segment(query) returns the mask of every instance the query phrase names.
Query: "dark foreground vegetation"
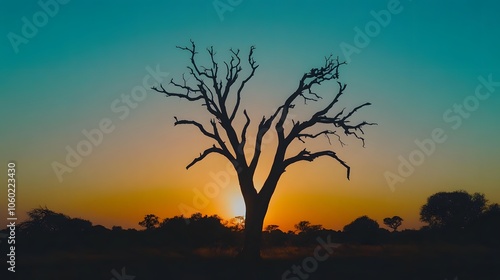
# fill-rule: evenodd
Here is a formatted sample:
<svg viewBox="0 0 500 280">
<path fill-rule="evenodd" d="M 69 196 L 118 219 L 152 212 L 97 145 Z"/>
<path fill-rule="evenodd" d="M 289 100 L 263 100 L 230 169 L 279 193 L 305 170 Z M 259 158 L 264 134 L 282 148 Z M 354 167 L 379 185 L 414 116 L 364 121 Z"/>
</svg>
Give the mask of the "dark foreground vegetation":
<svg viewBox="0 0 500 280">
<path fill-rule="evenodd" d="M 186 218 L 180 216 L 164 219 L 161 223 L 156 215 L 148 214 L 140 224 L 145 230 L 126 229 L 116 226 L 111 229 L 77 218 L 72 218 L 45 208 L 37 208 L 29 212 L 29 219 L 19 226 L 16 239 L 16 273 L 8 273 L 9 279 L 183 279 L 426 279 L 500 279 L 500 207 L 496 204 L 487 204 L 486 199 L 478 194 L 470 195 L 465 192 L 435 193 L 421 209 L 421 219 L 430 224 L 422 229 L 397 231 L 404 219 L 397 216 L 384 219 L 384 223 L 391 231 L 381 228 L 377 222 L 366 216 L 360 217 L 339 231 L 325 229 L 320 225 L 313 225 L 306 221 L 301 221 L 295 226 L 296 231 L 282 232 L 277 225 L 268 225 L 263 234 L 262 262 L 250 265 L 235 258 L 243 242 L 244 221 L 242 216 L 225 222 L 216 216 L 204 216 L 198 213 Z M 9 245 L 2 241 L 0 248 L 4 260 Z"/>
</svg>

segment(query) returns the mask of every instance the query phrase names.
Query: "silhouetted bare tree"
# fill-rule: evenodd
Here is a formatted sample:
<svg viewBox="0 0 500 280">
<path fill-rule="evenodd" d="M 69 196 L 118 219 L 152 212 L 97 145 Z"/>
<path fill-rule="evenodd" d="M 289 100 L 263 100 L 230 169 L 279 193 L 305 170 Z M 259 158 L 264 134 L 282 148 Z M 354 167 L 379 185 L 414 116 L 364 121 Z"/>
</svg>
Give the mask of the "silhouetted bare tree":
<svg viewBox="0 0 500 280">
<path fill-rule="evenodd" d="M 176 125 L 193 125 L 205 136 L 213 140 L 215 144 L 205 150 L 189 164 L 188 168 L 201 161 L 211 154 L 218 154 L 230 161 L 237 172 L 240 189 L 246 205 L 245 238 L 240 257 L 252 260 L 259 259 L 263 222 L 272 196 L 280 178 L 288 166 L 301 161 L 311 161 L 320 157 L 331 157 L 347 169 L 347 179 L 350 174 L 350 166 L 332 150 L 311 151 L 306 148 L 289 157 L 286 153 L 292 142 L 316 138 L 323 135 L 327 137 L 334 136 L 344 145 L 337 130 L 348 136 L 352 135 L 363 142 L 363 127 L 372 124 L 365 121 L 354 123 L 351 118 L 358 110 L 371 104 L 366 102 L 350 110 L 342 109 L 329 116 L 327 115 L 345 92 L 346 84 L 339 82 L 339 68 L 346 63 L 331 56 L 326 57 L 321 67 L 313 68 L 301 77 L 296 88 L 270 116 L 263 116 L 257 126 L 257 133 L 252 156 L 247 156 L 244 152 L 247 142 L 247 132 L 252 120 L 244 109 L 242 113 L 245 121 L 239 130 L 235 125 L 234 119 L 241 113 L 240 107 L 244 88 L 259 67 L 254 58 L 255 47 L 251 46 L 247 59 L 249 66 L 248 74 L 243 74 L 242 61 L 239 50 L 230 50 L 231 59 L 222 63 L 218 62 L 213 47 L 207 49 L 211 65 L 204 67 L 197 62 L 197 49 L 195 43 L 191 41 L 191 45 L 186 47 L 176 47 L 189 53 L 190 63 L 187 67 L 191 80 L 182 75 L 182 81 L 177 82 L 172 79 L 170 83 L 172 90 L 160 85 L 152 89 L 169 97 L 175 97 L 193 102 L 200 102 L 212 117 L 209 129 L 198 121 L 174 117 Z M 331 100 L 325 102 L 325 106 L 304 120 L 292 120 L 292 127 L 286 131 L 284 125 L 296 102 L 302 98 L 304 102 L 324 100 L 315 91 L 315 87 L 331 80 L 337 80 L 338 87 Z M 253 179 L 261 154 L 261 148 L 264 137 L 274 126 L 278 142 L 271 167 L 259 192 Z M 233 93 L 234 99 L 228 98 Z"/>
</svg>

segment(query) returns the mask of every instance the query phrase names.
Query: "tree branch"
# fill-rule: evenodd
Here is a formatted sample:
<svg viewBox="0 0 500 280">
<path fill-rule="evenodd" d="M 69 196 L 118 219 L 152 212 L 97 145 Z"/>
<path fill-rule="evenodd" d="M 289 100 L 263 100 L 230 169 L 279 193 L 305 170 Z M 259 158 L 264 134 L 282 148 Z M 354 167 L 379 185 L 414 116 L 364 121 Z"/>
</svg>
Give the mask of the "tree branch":
<svg viewBox="0 0 500 280">
<path fill-rule="evenodd" d="M 217 139 L 216 138 L 215 134 L 209 132 L 205 129 L 203 125 L 195 121 L 191 120 L 180 120 L 176 117 L 174 115 L 175 123 L 174 121 L 174 126 L 177 125 L 188 124 L 196 126 L 204 135 L 213 139 Z"/>
<path fill-rule="evenodd" d="M 219 134 L 216 121 L 213 119 L 211 119 L 210 123 L 211 123 L 215 137 L 216 141 L 217 141 L 221 148 L 225 153 L 226 154 L 228 159 L 232 162 L 235 160 L 236 156 L 233 156 L 227 147 L 225 142 L 222 139 L 220 134 Z"/>
<path fill-rule="evenodd" d="M 209 112 L 218 118 L 220 118 L 221 111 L 214 99 L 213 91 L 206 84 L 201 77 L 203 76 L 210 79 L 216 79 L 217 69 L 207 69 L 204 67 L 200 67 L 197 65 L 195 57 L 197 53 L 195 44 L 191 39 L 191 47 L 181 47 L 177 46 L 177 48 L 186 51 L 190 53 L 191 66 L 187 67 L 191 76 L 195 78 L 197 82 L 197 89 L 187 85 L 187 82 L 183 74 L 183 82 L 182 84 L 174 82 L 173 79 L 169 83 L 180 89 L 186 90 L 186 93 L 179 93 L 167 91 L 160 83 L 160 88 L 154 87 L 152 89 L 167 96 L 174 96 L 185 99 L 189 101 L 204 100 L 204 104 Z M 213 56 L 214 54 L 212 49 L 211 57 L 214 64 L 215 62 Z M 198 93 L 199 95 L 190 96 L 190 93 Z M 203 68 L 203 70 L 199 69 Z"/>
<path fill-rule="evenodd" d="M 255 46 L 252 46 L 249 53 L 248 58 L 249 65 L 251 66 L 251 72 L 247 77 L 246 79 L 242 81 L 239 88 L 238 88 L 235 105 L 230 117 L 230 121 L 233 121 L 239 108 L 241 100 L 241 95 L 242 91 L 246 84 L 254 75 L 256 70 L 259 66 L 260 65 L 257 65 L 255 60 L 253 57 L 253 53 L 255 49 Z"/>
<path fill-rule="evenodd" d="M 173 125 L 180 125 L 187 124 L 196 126 L 202 134 L 208 137 L 217 141 L 217 142 L 220 146 L 220 150 L 223 151 L 225 156 L 230 160 L 234 160 L 234 157 L 228 149 L 221 137 L 218 131 L 216 123 L 214 119 L 210 120 L 213 129 L 213 133 L 207 131 L 201 123 L 191 120 L 180 120 L 176 117 L 174 116 L 175 121 Z"/>
<path fill-rule="evenodd" d="M 241 140 L 238 152 L 242 154 L 244 153 L 244 147 L 246 143 L 246 138 L 247 130 L 250 124 L 250 119 L 245 109 L 243 112 L 246 119 L 246 121 L 241 133 Z"/>
<path fill-rule="evenodd" d="M 203 95 L 191 96 L 188 94 L 191 92 L 198 92 L 188 87 L 178 86 L 187 90 L 186 94 L 181 93 L 177 93 L 168 91 L 160 84 L 160 88 L 153 86 L 152 89 L 159 93 L 165 94 L 167 97 L 172 96 L 173 96 L 190 101 L 194 101 L 199 100 L 204 98 L 204 96 Z M 177 85 L 171 79 L 171 84 Z"/>
<path fill-rule="evenodd" d="M 287 119 L 290 109 L 294 107 L 293 104 L 298 97 L 302 97 L 305 101 L 317 101 L 322 98 L 311 89 L 315 86 L 330 80 L 339 78 L 339 74 L 338 70 L 340 66 L 345 64 L 345 62 L 339 62 L 338 58 L 334 59 L 330 56 L 325 58 L 325 62 L 323 66 L 319 68 L 314 68 L 303 75 L 295 92 L 290 95 L 285 102 L 279 119 L 275 126 L 278 137 L 278 148 L 274 159 L 273 166 L 284 166 L 283 171 L 289 165 L 299 161 L 312 161 L 317 158 L 323 156 L 328 156 L 334 158 L 347 169 L 347 177 L 349 180 L 350 172 L 350 167 L 332 151 L 323 151 L 312 153 L 305 149 L 295 156 L 285 160 L 285 153 L 290 143 L 295 139 L 304 142 L 303 138 L 316 138 L 321 135 L 325 135 L 330 143 L 329 135 L 336 135 L 341 145 L 345 145 L 335 130 L 331 129 L 324 130 L 316 134 L 306 133 L 303 131 L 319 123 L 333 124 L 334 126 L 343 128 L 346 135 L 353 135 L 357 138 L 362 140 L 364 145 L 364 139 L 356 133 L 357 129 L 363 133 L 362 127 L 372 123 L 363 122 L 353 126 L 349 125 L 349 119 L 356 111 L 370 103 L 366 103 L 353 109 L 353 110 L 342 118 L 343 110 L 333 118 L 326 117 L 326 114 L 332 109 L 344 92 L 346 85 L 337 82 L 339 88 L 337 93 L 331 102 L 321 110 L 317 111 L 309 120 L 302 122 L 298 121 L 293 123 L 293 127 L 285 137 L 284 126 L 285 120 Z M 266 190 L 266 193 L 273 193 L 274 190 Z M 272 184 L 268 186 L 272 188 Z"/>
<path fill-rule="evenodd" d="M 328 140 L 328 141 L 331 146 L 331 141 L 329 137 L 329 135 L 333 135 L 337 136 L 339 143 L 340 141 L 341 146 L 344 146 L 345 144 L 346 143 L 342 142 L 340 136 L 335 132 L 337 131 L 325 130 L 315 134 L 302 133 L 297 135 L 297 139 L 303 143 L 305 143 L 305 141 L 301 138 L 316 138 L 321 135 L 325 135 L 325 136 Z"/>
<path fill-rule="evenodd" d="M 213 147 L 207 149 L 202 153 L 201 153 L 199 157 L 195 158 L 191 163 L 187 165 L 186 169 L 188 169 L 205 158 L 207 156 L 212 153 L 217 153 L 222 155 L 226 157 L 228 157 L 228 155 L 221 149 L 213 145 Z"/>
<path fill-rule="evenodd" d="M 326 156 L 333 158 L 336 160 L 347 169 L 347 178 L 349 181 L 350 177 L 350 168 L 345 161 L 341 160 L 336 154 L 335 152 L 329 150 L 312 153 L 308 150 L 304 149 L 294 156 L 285 160 L 283 163 L 285 168 L 289 166 L 294 163 L 301 161 L 307 161 L 311 162 L 314 160 L 319 157 Z"/>
<path fill-rule="evenodd" d="M 228 66 L 227 62 L 224 62 L 226 66 L 226 83 L 225 87 L 224 92 L 222 95 L 223 100 L 226 101 L 230 91 L 230 89 L 234 83 L 235 83 L 238 78 L 238 74 L 242 71 L 241 65 L 240 67 L 241 61 L 239 54 L 240 50 L 235 51 L 232 49 L 230 49 L 231 54 L 232 52 L 230 63 Z M 234 64 L 235 62 L 236 60 L 236 64 Z"/>
<path fill-rule="evenodd" d="M 333 124 L 335 127 L 339 127 L 343 129 L 346 136 L 353 135 L 358 139 L 362 141 L 363 148 L 365 145 L 365 139 L 359 135 L 358 136 L 357 130 L 364 134 L 363 127 L 367 125 L 377 125 L 377 123 L 371 123 L 363 121 L 355 125 L 349 125 L 350 121 L 349 118 L 358 110 L 363 107 L 371 105 L 371 103 L 365 103 L 356 107 L 346 115 L 342 117 L 343 110 L 334 117 L 332 118 L 327 117 L 323 116 L 318 116 L 316 120 L 317 123 L 329 124 Z"/>
<path fill-rule="evenodd" d="M 269 130 L 273 122 L 281 110 L 282 110 L 283 106 L 280 106 L 267 120 L 264 116 L 258 126 L 257 136 L 256 139 L 254 153 L 253 157 L 249 166 L 251 170 L 252 173 L 255 172 L 261 153 L 261 149 L 263 138 L 265 135 Z"/>
<path fill-rule="evenodd" d="M 303 97 L 305 102 L 308 100 L 315 101 L 321 98 L 311 90 L 314 85 L 321 85 L 322 82 L 334 79 L 338 79 L 339 75 L 338 70 L 340 66 L 346 64 L 345 62 L 339 62 L 338 57 L 334 59 L 330 56 L 325 58 L 325 62 L 323 66 L 319 68 L 313 68 L 308 72 L 303 75 L 296 90 L 287 99 L 284 104 L 282 113 L 276 125 L 276 130 L 280 141 L 285 140 L 283 125 L 288 116 L 290 108 L 293 108 L 293 103 L 299 96 Z M 306 92 L 309 96 L 305 96 Z"/>
<path fill-rule="evenodd" d="M 298 139 L 303 142 L 305 142 L 300 138 L 304 136 L 303 131 L 319 123 L 326 124 L 333 124 L 334 127 L 343 129 L 346 136 L 353 135 L 362 142 L 363 148 L 365 145 L 364 138 L 360 136 L 355 132 L 359 130 L 364 135 L 363 126 L 368 125 L 377 125 L 374 123 L 362 122 L 356 125 L 349 125 L 350 120 L 349 119 L 354 113 L 363 107 L 370 105 L 372 103 L 365 103 L 356 107 L 344 116 L 343 116 L 345 108 L 343 109 L 333 117 L 327 117 L 326 115 L 338 101 L 341 96 L 342 96 L 347 85 L 338 82 L 339 89 L 333 100 L 323 109 L 317 112 L 308 120 L 301 123 L 297 121 L 287 137 L 285 143 L 290 144 L 294 139 Z M 335 134 L 342 146 L 344 145 L 339 135 L 337 135 L 335 129 L 329 133 L 324 135 Z M 308 137 L 312 139 L 316 137 Z"/>
</svg>

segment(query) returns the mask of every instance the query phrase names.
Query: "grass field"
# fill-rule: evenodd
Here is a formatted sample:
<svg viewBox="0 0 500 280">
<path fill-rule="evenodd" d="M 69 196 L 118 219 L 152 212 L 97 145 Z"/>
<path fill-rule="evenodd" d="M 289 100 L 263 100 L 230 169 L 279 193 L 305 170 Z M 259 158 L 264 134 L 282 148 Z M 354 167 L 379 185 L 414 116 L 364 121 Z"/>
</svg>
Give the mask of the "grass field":
<svg viewBox="0 0 500 280">
<path fill-rule="evenodd" d="M 311 262 L 315 247 L 288 247 L 268 249 L 263 250 L 263 261 L 257 266 L 248 267 L 234 258 L 237 251 L 233 248 L 223 249 L 203 248 L 190 252 L 174 252 L 157 249 L 134 249 L 111 252 L 83 251 L 76 253 L 63 252 L 37 255 L 19 255 L 16 268 L 15 279 L 55 280 L 60 279 L 107 279 L 123 280 L 192 279 L 291 279 L 416 279 L 500 279 L 500 256 L 498 251 L 478 246 L 434 245 L 425 246 L 409 245 L 359 246 L 353 245 L 341 245 L 323 261 Z M 301 275 L 291 273 L 293 265 L 301 267 Z M 286 270 L 291 270 L 288 275 L 283 276 Z"/>
</svg>

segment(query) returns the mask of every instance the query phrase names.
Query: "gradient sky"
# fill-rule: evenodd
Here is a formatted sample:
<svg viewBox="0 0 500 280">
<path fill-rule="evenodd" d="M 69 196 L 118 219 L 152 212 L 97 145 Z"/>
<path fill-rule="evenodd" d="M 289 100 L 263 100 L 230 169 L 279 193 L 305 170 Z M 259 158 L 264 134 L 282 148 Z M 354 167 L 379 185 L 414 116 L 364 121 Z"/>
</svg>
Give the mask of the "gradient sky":
<svg viewBox="0 0 500 280">
<path fill-rule="evenodd" d="M 230 174 L 223 159 L 214 155 L 186 171 L 185 166 L 211 143 L 190 126 L 173 127 L 174 116 L 208 122 L 207 115 L 199 105 L 161 96 L 152 92 L 123 118 L 110 108 L 113 103 L 124 105 L 120 96 L 130 95 L 133 88 L 141 85 L 149 67 L 170 73 L 167 79 L 181 77 L 188 62 L 187 54 L 175 48 L 193 39 L 199 47 L 201 61 L 204 48 L 213 45 L 220 60 L 227 58 L 229 47 L 240 48 L 245 56 L 251 44 L 256 46 L 255 58 L 260 66 L 244 94 L 243 105 L 254 119 L 254 127 L 263 114 L 268 115 L 295 89 L 302 74 L 312 67 L 320 66 L 324 56 L 332 54 L 351 61 L 341 71 L 341 81 L 349 85 L 341 105 L 351 106 L 370 101 L 374 105 L 359 112 L 358 118 L 376 122 L 378 126 L 366 128 L 366 148 L 359 141 L 346 140 L 349 145 L 341 148 L 335 141 L 331 147 L 323 137 L 307 143 L 311 149 L 332 148 L 352 167 L 351 180 L 346 180 L 344 168 L 331 159 L 323 158 L 311 163 L 300 163 L 288 169 L 279 184 L 265 222 L 290 229 L 301 219 L 337 230 L 363 214 L 382 222 L 386 216 L 403 216 L 405 228 L 419 228 L 418 211 L 429 196 L 439 191 L 465 190 L 484 193 L 491 202 L 500 202 L 500 125 L 500 86 L 457 124 L 459 114 L 452 112 L 453 121 L 444 119 L 443 114 L 465 100 L 472 101 L 480 76 L 500 82 L 500 31 L 499 4 L 491 1 L 401 1 L 396 14 L 370 38 L 369 42 L 347 58 L 341 47 L 349 44 L 356 47 L 356 27 L 362 30 L 374 19 L 372 13 L 387 9 L 389 1 L 244 1 L 219 15 L 213 3 L 229 3 L 225 0 L 139 1 L 93 1 L 73 0 L 63 5 L 16 51 L 9 38 L 22 35 L 24 16 L 29 22 L 44 9 L 35 1 L 1 1 L 0 9 L 0 90 L 2 98 L 0 105 L 1 181 L 6 182 L 6 162 L 17 161 L 17 210 L 21 219 L 29 209 L 40 206 L 107 226 L 136 227 L 145 214 L 153 213 L 163 218 L 181 214 L 179 205 L 193 206 L 194 188 L 200 191 L 214 180 L 212 174 Z M 94 129 L 107 117 L 114 127 L 81 163 L 59 181 L 52 167 L 53 162 L 65 163 L 66 145 L 75 148 L 85 137 L 81 131 Z M 441 128 L 447 137 L 406 180 L 390 188 L 384 176 L 386 172 L 398 173 L 399 156 L 407 158 L 417 147 L 414 141 L 429 138 L 435 128 Z M 226 219 L 243 214 L 236 177 L 232 174 L 229 182 L 199 211 L 206 214 L 218 214 Z M 326 83 L 318 90 L 327 100 L 335 90 L 336 83 Z M 296 119 L 306 119 L 308 107 L 292 111 Z M 257 183 L 265 180 L 265 156 L 256 178 Z M 273 140 L 271 135 L 263 151 L 272 151 Z M 4 220 L 6 210 L 0 210 L 0 217 Z"/>
</svg>

